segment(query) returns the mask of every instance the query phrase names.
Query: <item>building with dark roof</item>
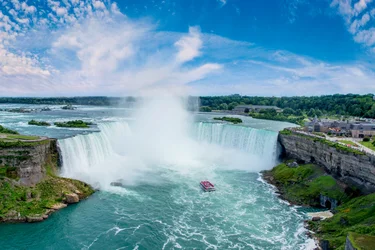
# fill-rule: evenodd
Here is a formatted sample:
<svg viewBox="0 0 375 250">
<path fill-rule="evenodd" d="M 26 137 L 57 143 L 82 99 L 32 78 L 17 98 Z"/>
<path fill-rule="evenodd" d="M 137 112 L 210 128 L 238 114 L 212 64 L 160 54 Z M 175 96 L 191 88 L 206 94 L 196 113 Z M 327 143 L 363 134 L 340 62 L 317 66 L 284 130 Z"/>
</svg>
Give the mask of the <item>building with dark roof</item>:
<svg viewBox="0 0 375 250">
<path fill-rule="evenodd" d="M 282 112 L 282 109 L 276 106 L 272 106 L 258 105 L 237 105 L 232 111 L 236 113 L 243 113 L 256 112 L 260 112 L 261 110 L 274 109 L 275 109 L 277 113 Z"/>
</svg>

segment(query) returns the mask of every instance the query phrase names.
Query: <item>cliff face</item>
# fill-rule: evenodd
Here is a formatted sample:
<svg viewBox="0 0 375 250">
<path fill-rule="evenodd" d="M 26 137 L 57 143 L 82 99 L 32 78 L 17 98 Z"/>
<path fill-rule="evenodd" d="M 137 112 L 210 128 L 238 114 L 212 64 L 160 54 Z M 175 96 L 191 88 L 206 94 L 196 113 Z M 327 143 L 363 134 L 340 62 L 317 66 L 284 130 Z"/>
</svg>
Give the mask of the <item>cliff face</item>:
<svg viewBox="0 0 375 250">
<path fill-rule="evenodd" d="M 51 163 L 54 157 L 58 157 L 57 147 L 57 143 L 55 139 L 45 139 L 37 142 L 11 147 L 0 147 L 0 166 L 6 166 L 7 170 L 7 174 L 18 180 L 18 183 L 24 186 L 29 186 L 34 185 L 42 180 L 46 175 L 46 166 Z"/>
<path fill-rule="evenodd" d="M 283 134 L 279 134 L 278 140 L 282 147 L 284 154 L 288 157 L 294 158 L 309 163 L 309 162 L 317 164 L 324 167 L 328 173 L 332 174 L 335 177 L 348 184 L 358 187 L 362 192 L 366 193 L 375 192 L 375 157 L 364 154 L 356 154 L 352 152 L 341 150 L 326 144 L 320 141 L 316 141 L 312 138 L 301 136 L 293 133 L 287 135 Z"/>
<path fill-rule="evenodd" d="M 39 222 L 47 219 L 49 215 L 55 211 L 65 207 L 70 204 L 76 203 L 92 194 L 95 191 L 87 184 L 77 180 L 60 177 L 55 174 L 59 161 L 59 156 L 56 139 L 40 138 L 27 140 L 8 138 L 3 137 L 0 141 L 0 222 Z M 18 137 L 25 138 L 25 136 L 19 135 L 15 135 Z"/>
</svg>

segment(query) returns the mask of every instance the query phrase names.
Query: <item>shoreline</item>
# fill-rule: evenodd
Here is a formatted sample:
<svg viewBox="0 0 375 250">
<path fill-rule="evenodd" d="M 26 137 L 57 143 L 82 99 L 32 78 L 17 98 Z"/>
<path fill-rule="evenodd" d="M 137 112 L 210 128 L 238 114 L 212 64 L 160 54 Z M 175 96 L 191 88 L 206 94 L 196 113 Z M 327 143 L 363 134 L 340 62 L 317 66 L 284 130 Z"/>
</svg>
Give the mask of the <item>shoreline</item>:
<svg viewBox="0 0 375 250">
<path fill-rule="evenodd" d="M 26 187 L 20 185 L 12 179 L 4 178 L 0 180 L 0 186 L 3 188 L 2 193 L 3 196 L 9 196 L 15 199 L 14 206 L 5 213 L 0 216 L 0 224 L 29 223 L 41 222 L 48 219 L 50 215 L 73 204 L 78 203 L 89 198 L 95 191 L 91 186 L 81 181 L 57 176 L 48 176 L 34 186 Z"/>
<path fill-rule="evenodd" d="M 260 172 L 259 173 L 259 180 L 272 188 L 276 197 L 282 202 L 287 204 L 288 206 L 296 208 L 299 207 L 304 207 L 308 208 L 309 206 L 310 208 L 313 206 L 300 204 L 293 202 L 284 197 L 278 186 L 276 185 L 274 180 L 270 181 L 265 175 L 265 170 L 264 170 Z M 312 250 L 321 249 L 320 244 L 321 243 L 319 239 L 315 236 L 316 232 L 314 232 L 309 226 L 307 221 L 312 220 L 312 217 L 311 219 L 303 220 L 302 222 L 302 226 L 305 231 L 305 234 L 307 237 L 305 244 L 306 250 Z M 308 213 L 305 213 L 306 216 L 309 216 Z M 268 176 L 268 177 L 272 177 L 273 176 Z"/>
</svg>

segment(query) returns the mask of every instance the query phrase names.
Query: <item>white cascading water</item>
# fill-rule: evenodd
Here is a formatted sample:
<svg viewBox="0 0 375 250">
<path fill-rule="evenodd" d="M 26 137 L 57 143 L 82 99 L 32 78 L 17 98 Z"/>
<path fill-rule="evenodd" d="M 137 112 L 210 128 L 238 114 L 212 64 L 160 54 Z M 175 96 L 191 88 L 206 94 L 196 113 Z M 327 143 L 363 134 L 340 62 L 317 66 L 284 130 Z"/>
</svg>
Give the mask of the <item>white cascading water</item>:
<svg viewBox="0 0 375 250">
<path fill-rule="evenodd" d="M 147 173 L 163 170 L 169 170 L 185 175 L 199 172 L 200 175 L 207 175 L 208 169 L 211 173 L 217 169 L 239 169 L 254 172 L 273 167 L 277 157 L 277 133 L 270 131 L 260 130 L 241 126 L 218 123 L 193 123 L 190 116 L 185 110 L 182 104 L 172 99 L 155 99 L 137 110 L 134 121 L 130 125 L 126 122 L 104 123 L 98 125 L 101 132 L 77 136 L 59 141 L 63 159 L 62 175 L 67 177 L 78 178 L 100 188 L 107 188 L 111 182 L 119 180 L 128 185 L 147 180 Z M 154 112 L 161 110 L 167 110 L 167 112 Z"/>
<path fill-rule="evenodd" d="M 271 160 L 275 160 L 277 156 L 277 146 L 275 134 L 273 131 L 261 130 L 243 126 L 235 126 L 223 123 L 215 123 L 199 122 L 194 125 L 193 133 L 194 137 L 200 141 L 218 145 L 225 147 L 233 148 L 244 151 L 267 158 Z"/>
</svg>

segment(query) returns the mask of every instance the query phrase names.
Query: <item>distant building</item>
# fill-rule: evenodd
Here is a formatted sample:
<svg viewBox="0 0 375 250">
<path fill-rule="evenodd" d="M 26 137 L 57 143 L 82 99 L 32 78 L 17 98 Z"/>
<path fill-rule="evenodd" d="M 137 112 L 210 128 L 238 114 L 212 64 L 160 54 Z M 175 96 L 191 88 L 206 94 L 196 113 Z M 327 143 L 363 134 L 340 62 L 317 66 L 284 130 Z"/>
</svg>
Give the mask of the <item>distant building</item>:
<svg viewBox="0 0 375 250">
<path fill-rule="evenodd" d="M 375 136 L 375 123 L 358 122 L 340 121 L 321 121 L 315 118 L 310 122 L 305 122 L 305 130 L 309 132 L 319 132 L 328 133 L 339 136 L 346 135 L 356 138 L 372 137 Z"/>
<path fill-rule="evenodd" d="M 353 124 L 351 129 L 352 137 L 358 138 L 371 137 L 375 136 L 375 124 L 367 123 L 369 124 L 363 123 L 359 123 L 361 124 Z"/>
<path fill-rule="evenodd" d="M 279 113 L 282 112 L 282 109 L 276 106 L 272 106 L 256 105 L 237 105 L 232 111 L 236 113 L 243 113 L 256 112 L 260 112 L 261 110 L 274 109 Z M 246 112 L 247 111 L 249 112 Z"/>
</svg>

